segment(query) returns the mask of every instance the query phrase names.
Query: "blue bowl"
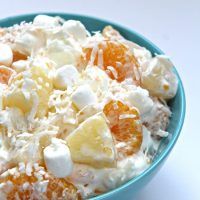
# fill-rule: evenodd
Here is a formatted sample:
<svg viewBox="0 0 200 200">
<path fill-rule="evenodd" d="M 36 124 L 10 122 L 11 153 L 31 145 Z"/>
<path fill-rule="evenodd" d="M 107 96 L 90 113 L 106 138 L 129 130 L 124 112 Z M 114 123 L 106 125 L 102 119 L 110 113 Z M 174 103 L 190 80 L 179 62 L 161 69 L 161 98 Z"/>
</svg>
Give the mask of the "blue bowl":
<svg viewBox="0 0 200 200">
<path fill-rule="evenodd" d="M 167 138 L 162 141 L 156 156 L 153 162 L 150 167 L 141 174 L 117 188 L 96 197 L 91 198 L 90 200 L 109 200 L 113 199 L 117 200 L 126 199 L 130 199 L 151 180 L 161 167 L 175 144 L 179 136 L 184 121 L 185 113 L 185 107 L 186 105 L 185 100 L 185 96 L 183 86 L 180 78 L 175 68 L 174 67 L 174 72 L 175 72 L 179 81 L 178 90 L 176 96 L 168 103 L 171 109 L 172 113 L 168 130 L 172 135 L 171 137 Z M 117 29 L 125 38 L 134 42 L 150 50 L 153 55 L 158 54 L 164 54 L 160 49 L 151 42 L 139 34 L 129 29 L 115 23 L 104 20 L 99 19 L 92 17 L 73 14 L 57 13 L 43 13 L 48 15 L 55 16 L 59 16 L 65 19 L 72 19 L 81 21 L 86 27 L 90 31 L 95 31 L 102 30 L 106 25 L 110 25 Z M 42 13 L 33 13 L 35 14 L 28 14 L 11 17 L 6 18 L 0 20 L 0 27 L 6 27 L 11 26 L 22 21 L 31 22 L 35 16 Z"/>
</svg>

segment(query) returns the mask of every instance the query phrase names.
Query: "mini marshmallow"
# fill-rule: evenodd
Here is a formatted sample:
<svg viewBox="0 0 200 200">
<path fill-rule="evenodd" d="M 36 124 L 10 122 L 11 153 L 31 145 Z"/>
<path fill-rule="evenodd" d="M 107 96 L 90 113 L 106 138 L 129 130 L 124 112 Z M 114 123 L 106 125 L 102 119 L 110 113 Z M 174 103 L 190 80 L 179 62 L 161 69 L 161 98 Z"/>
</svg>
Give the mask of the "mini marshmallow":
<svg viewBox="0 0 200 200">
<path fill-rule="evenodd" d="M 18 73 L 23 71 L 27 69 L 26 68 L 28 63 L 26 60 L 18 60 L 20 61 L 13 62 L 12 67 L 17 73 L 18 71 Z"/>
<path fill-rule="evenodd" d="M 63 30 L 67 32 L 67 33 L 71 35 L 77 40 L 85 40 L 87 36 L 87 31 L 83 24 L 79 21 L 73 20 L 70 20 L 66 21 L 63 25 Z"/>
<path fill-rule="evenodd" d="M 97 98 L 95 94 L 92 90 L 89 85 L 81 85 L 83 86 L 79 86 L 72 95 L 72 101 L 77 107 L 77 108 L 81 110 L 83 108 L 88 105 L 90 105 L 96 103 L 97 99 Z"/>
<path fill-rule="evenodd" d="M 10 66 L 12 64 L 13 58 L 13 54 L 12 50 L 9 45 L 4 44 L 0 43 L 0 65 Z"/>
<path fill-rule="evenodd" d="M 47 46 L 47 51 L 46 53 L 48 58 L 54 62 L 56 63 L 56 68 L 58 68 L 64 65 L 69 64 L 76 64 L 76 61 L 78 56 L 76 50 L 73 46 L 67 45 L 62 41 L 60 40 L 55 39 L 55 40 L 50 41 Z"/>
<path fill-rule="evenodd" d="M 55 138 L 53 138 L 51 144 L 45 148 L 43 153 L 44 155 L 45 164 L 47 168 L 48 171 L 52 173 L 55 177 L 59 178 L 63 178 L 69 176 L 72 172 L 73 168 L 73 164 L 68 146 L 62 140 Z"/>
<path fill-rule="evenodd" d="M 16 49 L 21 53 L 26 55 L 30 55 L 34 52 L 45 46 L 46 42 L 46 37 L 44 33 L 39 29 L 32 29 L 34 30 L 29 30 L 21 34 L 16 38 L 15 43 L 14 49 Z"/>
<path fill-rule="evenodd" d="M 130 106 L 133 106 L 139 109 L 141 115 L 146 113 L 150 111 L 153 107 L 153 102 L 151 98 L 150 99 L 148 91 L 139 87 L 137 87 L 136 90 L 131 91 L 128 95 L 127 99 Z"/>
<path fill-rule="evenodd" d="M 164 55 L 158 55 L 153 58 L 150 61 L 147 67 L 143 70 L 142 75 L 142 85 L 145 89 L 149 90 L 152 95 L 160 97 L 164 99 L 169 99 L 174 97 L 176 93 L 178 85 L 178 82 L 176 76 L 173 71 L 173 65 L 171 61 Z"/>
<path fill-rule="evenodd" d="M 52 26 L 57 26 L 59 25 L 59 21 L 58 18 L 53 17 L 45 15 L 38 15 L 34 18 L 33 23 L 33 24 L 41 26 L 50 26 L 54 27 Z"/>
<path fill-rule="evenodd" d="M 53 80 L 54 86 L 58 89 L 62 89 L 64 90 L 68 88 L 66 87 L 71 87 L 79 77 L 79 73 L 76 68 L 72 65 L 65 65 L 57 69 Z"/>
</svg>

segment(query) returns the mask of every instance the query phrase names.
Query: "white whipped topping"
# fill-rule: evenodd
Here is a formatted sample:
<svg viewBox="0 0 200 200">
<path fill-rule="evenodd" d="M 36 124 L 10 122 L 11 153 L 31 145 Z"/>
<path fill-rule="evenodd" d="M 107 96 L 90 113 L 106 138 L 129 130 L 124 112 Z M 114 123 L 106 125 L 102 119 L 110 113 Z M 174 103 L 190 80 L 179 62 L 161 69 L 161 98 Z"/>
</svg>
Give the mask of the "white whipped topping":
<svg viewBox="0 0 200 200">
<path fill-rule="evenodd" d="M 77 69 L 72 65 L 65 65 L 61 67 L 56 70 L 53 81 L 54 84 L 57 89 L 62 89 L 64 90 L 68 88 L 66 87 L 72 87 L 79 77 L 79 73 Z"/>
<path fill-rule="evenodd" d="M 71 97 L 72 98 L 72 102 L 76 105 L 78 109 L 80 109 L 84 108 L 84 107 L 89 105 L 94 104 L 97 102 L 97 98 L 95 94 L 92 90 L 90 86 L 88 85 L 81 85 L 83 86 L 79 86 L 73 93 Z"/>
<path fill-rule="evenodd" d="M 10 66 L 13 60 L 13 55 L 12 50 L 9 45 L 1 43 L 0 44 L 0 65 Z"/>
<path fill-rule="evenodd" d="M 66 144 L 62 142 L 63 141 L 55 138 L 53 138 L 52 141 L 52 143 L 44 149 L 44 156 L 45 164 L 49 172 L 51 172 L 55 177 L 62 178 L 69 176 L 71 174 L 73 167 L 73 162 L 72 162 L 70 153 L 69 149 Z"/>
<path fill-rule="evenodd" d="M 131 157 L 128 157 L 122 160 L 123 161 L 118 161 L 118 165 L 117 168 L 110 168 L 96 169 L 85 165 L 75 164 L 72 176 L 71 177 L 72 180 L 77 186 L 82 193 L 83 197 L 87 197 L 91 195 L 94 195 L 94 191 L 97 190 L 103 191 L 107 191 L 107 188 L 112 189 L 113 189 L 119 186 L 125 182 L 129 180 L 134 176 L 136 176 L 146 169 L 149 165 L 149 161 L 147 156 L 145 156 L 142 152 L 138 152 L 138 153 Z M 84 188 L 84 185 L 88 185 L 86 186 Z"/>
</svg>

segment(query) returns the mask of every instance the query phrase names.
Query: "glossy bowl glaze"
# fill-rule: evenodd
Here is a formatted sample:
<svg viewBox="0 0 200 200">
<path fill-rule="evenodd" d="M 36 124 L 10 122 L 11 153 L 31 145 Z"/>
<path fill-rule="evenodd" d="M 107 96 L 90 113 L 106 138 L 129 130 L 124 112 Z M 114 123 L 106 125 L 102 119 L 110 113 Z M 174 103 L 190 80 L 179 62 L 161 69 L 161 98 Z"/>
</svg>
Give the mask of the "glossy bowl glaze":
<svg viewBox="0 0 200 200">
<path fill-rule="evenodd" d="M 185 102 L 185 96 L 183 86 L 180 78 L 175 68 L 174 69 L 176 74 L 179 81 L 178 90 L 176 95 L 173 99 L 169 101 L 169 105 L 171 109 L 172 113 L 168 130 L 171 134 L 170 136 L 162 141 L 156 156 L 153 162 L 150 167 L 141 174 L 115 189 L 103 194 L 96 197 L 91 198 L 90 200 L 119 200 L 132 199 L 134 195 L 148 183 L 159 170 L 168 156 L 176 142 L 180 134 L 181 129 L 184 121 L 186 103 Z M 73 14 L 59 13 L 42 13 L 53 16 L 59 16 L 65 19 L 72 19 L 81 21 L 86 27 L 90 31 L 98 31 L 103 29 L 106 25 L 110 25 L 117 29 L 125 38 L 134 42 L 150 50 L 152 54 L 164 54 L 161 50 L 151 42 L 139 34 L 132 30 L 119 25 L 108 21 L 87 16 Z M 0 20 L 0 27 L 7 27 L 19 23 L 23 21 L 29 22 L 33 20 L 36 15 L 41 13 L 35 13 L 33 14 L 27 14 L 10 17 Z"/>
</svg>

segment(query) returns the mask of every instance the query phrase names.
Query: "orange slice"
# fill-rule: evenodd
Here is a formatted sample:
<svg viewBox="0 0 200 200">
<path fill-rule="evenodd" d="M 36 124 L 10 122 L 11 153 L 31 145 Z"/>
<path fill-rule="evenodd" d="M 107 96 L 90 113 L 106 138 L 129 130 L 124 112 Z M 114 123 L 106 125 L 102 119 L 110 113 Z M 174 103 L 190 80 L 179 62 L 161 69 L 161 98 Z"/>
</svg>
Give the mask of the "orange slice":
<svg viewBox="0 0 200 200">
<path fill-rule="evenodd" d="M 124 104 L 120 101 L 115 101 L 113 100 L 106 104 L 103 111 L 107 118 L 109 122 L 109 124 L 111 131 L 115 138 L 117 142 L 123 142 L 127 145 L 119 148 L 119 151 L 126 155 L 131 155 L 139 151 L 140 147 L 142 143 L 142 127 L 139 114 L 137 110 L 133 108 L 129 108 L 128 106 Z"/>
<path fill-rule="evenodd" d="M 47 185 L 46 189 L 47 190 L 42 192 L 34 191 L 34 188 L 36 188 L 36 184 L 40 182 L 38 180 L 34 174 L 37 173 L 34 169 L 30 177 L 24 172 L 22 172 L 18 175 L 12 175 L 9 173 L 3 176 L 2 174 L 0 177 L 0 184 L 3 183 L 11 185 L 12 187 L 8 186 L 9 189 L 4 188 L 4 193 L 6 193 L 7 200 L 14 200 L 18 197 L 22 200 L 26 200 L 31 199 L 38 200 L 42 197 L 45 197 L 45 199 L 71 199 L 76 200 L 81 199 L 80 195 L 78 194 L 77 189 L 73 184 L 64 179 L 59 179 L 54 177 L 50 175 L 45 171 L 43 167 L 40 167 L 44 173 L 44 175 L 42 175 L 43 179 L 42 181 L 47 181 Z M 19 171 L 19 167 L 9 169 Z M 1 190 L 0 188 L 0 192 L 2 192 Z"/>
<path fill-rule="evenodd" d="M 15 71 L 8 67 L 4 66 L 0 66 L 0 83 L 4 84 L 8 84 L 8 82 L 10 78 Z"/>
</svg>

